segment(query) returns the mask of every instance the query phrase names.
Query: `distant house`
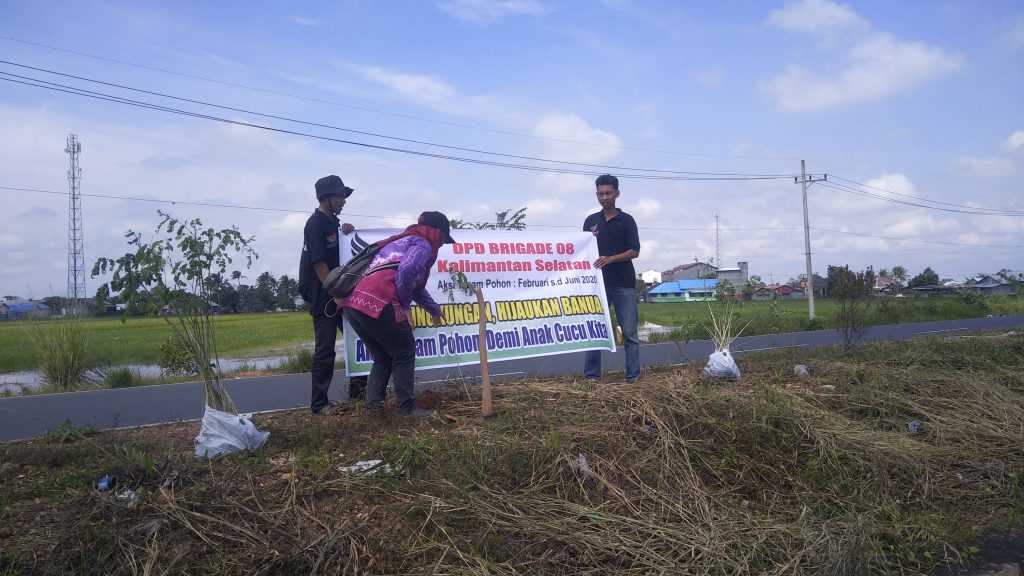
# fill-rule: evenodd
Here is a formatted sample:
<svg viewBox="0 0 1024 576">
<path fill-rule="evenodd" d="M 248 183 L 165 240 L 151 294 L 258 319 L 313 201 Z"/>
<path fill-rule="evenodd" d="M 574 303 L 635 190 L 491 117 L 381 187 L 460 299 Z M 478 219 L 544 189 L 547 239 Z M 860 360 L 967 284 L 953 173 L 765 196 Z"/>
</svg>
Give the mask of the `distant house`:
<svg viewBox="0 0 1024 576">
<path fill-rule="evenodd" d="M 796 300 L 800 300 L 804 299 L 806 295 L 804 290 L 786 285 L 771 284 L 758 287 L 751 296 L 751 300 L 771 300 L 775 299 Z"/>
<path fill-rule="evenodd" d="M 710 264 L 699 262 L 695 262 L 674 267 L 661 273 L 661 281 L 666 282 L 706 278 L 710 276 L 713 277 L 718 269 Z"/>
<path fill-rule="evenodd" d="M 728 281 L 739 290 L 747 284 L 748 280 L 748 263 L 744 261 L 737 262 L 737 267 L 723 267 L 718 269 L 716 273 L 716 278 L 719 282 Z"/>
<path fill-rule="evenodd" d="M 970 290 L 979 292 L 987 296 L 992 295 L 1014 295 L 1014 288 L 1012 284 L 1008 283 L 997 277 L 990 275 L 983 275 L 975 279 L 969 288 Z"/>
<path fill-rule="evenodd" d="M 40 302 L 18 302 L 7 300 L 0 303 L 0 319 L 17 319 L 48 318 L 51 314 L 51 310 L 49 306 Z"/>
<path fill-rule="evenodd" d="M 828 280 L 815 273 L 812 276 L 813 295 L 817 297 L 827 297 Z M 800 288 L 807 291 L 806 275 L 802 274 L 798 279 Z"/>
<path fill-rule="evenodd" d="M 874 291 L 878 293 L 890 293 L 898 291 L 899 286 L 895 281 L 890 278 L 880 276 L 876 276 L 875 280 Z"/>
<path fill-rule="evenodd" d="M 659 284 L 663 281 L 662 277 L 662 273 L 652 269 L 643 272 L 639 275 L 641 280 L 643 281 L 645 285 L 650 286 Z"/>
<path fill-rule="evenodd" d="M 161 310 L 161 315 L 168 316 L 176 314 L 176 307 L 172 304 L 168 304 L 163 306 Z M 212 301 L 207 301 L 207 305 L 210 313 L 215 314 L 219 314 L 221 310 L 221 306 L 219 303 Z"/>
<path fill-rule="evenodd" d="M 708 279 L 695 279 L 665 282 L 648 291 L 646 296 L 647 302 L 654 303 L 703 301 L 709 301 L 714 300 L 715 290 L 718 284 L 718 280 Z"/>
<path fill-rule="evenodd" d="M 936 284 L 932 285 L 927 285 L 914 287 L 913 290 L 919 293 L 932 294 L 950 294 L 958 290 L 960 286 L 953 285 Z"/>
</svg>

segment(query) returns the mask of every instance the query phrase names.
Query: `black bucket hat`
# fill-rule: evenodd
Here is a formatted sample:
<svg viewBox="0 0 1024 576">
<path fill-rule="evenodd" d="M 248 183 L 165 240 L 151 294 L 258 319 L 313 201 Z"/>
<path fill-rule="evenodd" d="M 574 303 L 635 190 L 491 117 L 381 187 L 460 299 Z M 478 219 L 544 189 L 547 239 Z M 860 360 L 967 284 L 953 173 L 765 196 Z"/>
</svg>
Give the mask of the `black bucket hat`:
<svg viewBox="0 0 1024 576">
<path fill-rule="evenodd" d="M 434 211 L 426 211 L 419 216 L 418 223 L 422 225 L 426 225 L 441 230 L 445 235 L 445 243 L 456 243 L 450 234 L 450 221 L 443 213 Z"/>
<path fill-rule="evenodd" d="M 342 195 L 347 199 L 355 189 L 345 186 L 341 178 L 336 175 L 329 175 L 318 180 L 315 185 L 316 195 L 317 200 L 322 200 L 326 195 L 337 194 Z"/>
</svg>

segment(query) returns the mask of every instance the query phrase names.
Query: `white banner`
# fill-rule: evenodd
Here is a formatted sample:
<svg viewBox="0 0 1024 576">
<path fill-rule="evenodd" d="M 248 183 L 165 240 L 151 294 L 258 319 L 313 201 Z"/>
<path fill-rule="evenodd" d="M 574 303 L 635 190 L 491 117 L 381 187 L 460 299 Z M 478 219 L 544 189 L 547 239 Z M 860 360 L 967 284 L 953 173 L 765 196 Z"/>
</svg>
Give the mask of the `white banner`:
<svg viewBox="0 0 1024 576">
<path fill-rule="evenodd" d="M 461 272 L 470 283 L 481 288 L 485 300 L 487 357 L 489 361 L 531 357 L 594 349 L 615 351 L 615 345 L 601 271 L 592 266 L 598 255 L 596 238 L 588 232 L 562 233 L 457 229 L 451 232 L 457 243 L 443 245 L 430 272 L 426 288 L 445 314 L 442 326 L 428 327 L 430 316 L 426 310 L 414 304 L 409 314 L 415 327 L 417 369 L 479 364 L 479 308 L 475 294 L 467 294 L 459 288 L 454 275 Z M 372 356 L 356 333 L 345 323 L 346 370 L 349 375 L 367 374 L 372 366 Z M 341 236 L 340 245 L 342 264 L 368 244 L 395 234 L 398 230 L 372 229 Z"/>
</svg>

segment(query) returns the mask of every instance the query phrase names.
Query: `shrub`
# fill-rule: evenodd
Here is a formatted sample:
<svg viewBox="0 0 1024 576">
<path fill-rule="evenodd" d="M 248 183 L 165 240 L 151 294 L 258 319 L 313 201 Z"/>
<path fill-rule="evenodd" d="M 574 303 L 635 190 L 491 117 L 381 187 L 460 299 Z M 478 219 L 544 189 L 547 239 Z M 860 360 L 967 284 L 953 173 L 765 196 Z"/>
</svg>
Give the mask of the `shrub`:
<svg viewBox="0 0 1024 576">
<path fill-rule="evenodd" d="M 971 309 L 975 310 L 978 316 L 986 315 L 991 311 L 984 295 L 979 292 L 973 291 L 963 291 L 957 293 L 953 298 L 958 302 Z"/>
<path fill-rule="evenodd" d="M 187 346 L 184 336 L 179 333 L 175 333 L 162 344 L 159 350 L 157 364 L 165 374 L 194 376 L 200 374 L 200 368 L 193 355 Z"/>
<path fill-rule="evenodd" d="M 865 332 L 867 324 L 867 313 L 870 302 L 868 298 L 871 294 L 875 281 L 875 277 L 873 271 L 869 269 L 864 272 L 856 272 L 850 271 L 848 266 L 828 267 L 829 296 L 837 305 L 836 321 L 844 350 L 848 350 L 858 342 Z"/>
<path fill-rule="evenodd" d="M 61 320 L 37 324 L 30 334 L 38 352 L 40 378 L 46 386 L 62 391 L 70 390 L 85 382 L 85 376 L 88 366 L 88 349 L 84 329 L 80 320 Z"/>
<path fill-rule="evenodd" d="M 107 371 L 104 375 L 104 382 L 107 387 L 112 389 L 117 388 L 126 388 L 140 385 L 142 380 L 140 373 L 127 367 L 116 367 Z"/>
<path fill-rule="evenodd" d="M 1024 313 L 1024 295 L 1016 296 L 992 296 L 988 298 L 987 302 L 992 314 L 996 315 L 1019 314 Z"/>
<path fill-rule="evenodd" d="M 278 368 L 282 373 L 288 374 L 312 372 L 312 362 L 313 354 L 311 349 L 299 349 L 294 354 L 290 354 L 287 359 L 282 362 Z"/>
</svg>

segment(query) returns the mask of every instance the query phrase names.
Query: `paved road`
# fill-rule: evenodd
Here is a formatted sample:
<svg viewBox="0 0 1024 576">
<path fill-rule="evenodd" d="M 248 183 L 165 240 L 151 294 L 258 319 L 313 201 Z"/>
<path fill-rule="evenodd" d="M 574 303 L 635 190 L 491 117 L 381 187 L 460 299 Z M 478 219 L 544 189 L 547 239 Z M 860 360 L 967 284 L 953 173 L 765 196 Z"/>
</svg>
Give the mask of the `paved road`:
<svg viewBox="0 0 1024 576">
<path fill-rule="evenodd" d="M 96 429 L 118 428 L 199 419 L 203 414 L 204 396 L 202 383 L 181 383 L 131 388 L 0 398 L 0 441 L 23 439 L 38 436 L 69 421 L 76 426 L 90 426 Z M 241 412 L 260 412 L 309 407 L 310 382 L 308 373 L 228 380 L 226 385 Z M 879 326 L 868 329 L 863 341 L 898 340 L 931 335 L 955 335 L 960 332 L 987 329 L 1024 330 L 1024 316 L 1004 316 L 991 318 Z M 530 377 L 546 377 L 579 374 L 583 361 L 583 352 L 490 363 L 492 380 L 496 381 Z M 810 347 L 838 344 L 839 338 L 835 330 L 742 337 L 733 342 L 732 352 L 738 357 L 747 352 L 794 347 Z M 704 361 L 713 350 L 713 344 L 706 340 L 682 344 L 666 343 L 643 345 L 640 358 L 645 366 L 674 365 Z M 417 386 L 423 388 L 453 379 L 464 378 L 474 380 L 479 378 L 478 366 L 467 366 L 460 370 L 456 368 L 432 369 L 417 372 Z M 621 350 L 613 354 L 605 353 L 605 368 L 623 370 L 623 354 Z M 344 374 L 336 373 L 332 393 L 336 398 L 346 387 Z"/>
</svg>

